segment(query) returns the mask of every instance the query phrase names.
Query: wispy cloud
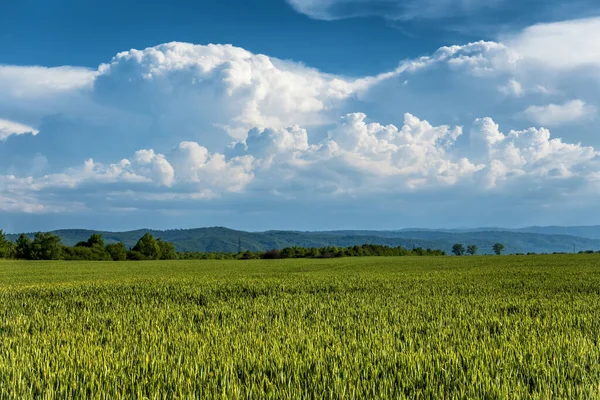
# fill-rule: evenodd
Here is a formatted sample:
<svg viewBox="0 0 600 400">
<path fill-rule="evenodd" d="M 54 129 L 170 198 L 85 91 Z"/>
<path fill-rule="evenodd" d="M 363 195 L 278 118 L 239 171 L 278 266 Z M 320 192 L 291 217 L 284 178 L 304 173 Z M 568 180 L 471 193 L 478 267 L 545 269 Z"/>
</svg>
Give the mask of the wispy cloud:
<svg viewBox="0 0 600 400">
<path fill-rule="evenodd" d="M 587 121 L 593 118 L 596 113 L 596 107 L 588 105 L 583 101 L 576 99 L 567 102 L 563 104 L 551 104 L 540 106 L 529 106 L 523 113 L 524 116 L 535 123 L 545 126 L 554 127 L 576 122 Z"/>
<path fill-rule="evenodd" d="M 513 28 L 532 24 L 538 22 L 555 21 L 558 15 L 562 19 L 577 18 L 600 14 L 600 6 L 594 0 L 576 0 L 570 1 L 567 8 L 563 0 L 549 0 L 545 1 L 531 0 L 514 1 L 510 0 L 285 0 L 298 12 L 304 14 L 314 19 L 329 20 L 374 16 L 396 21 L 427 20 L 446 20 L 450 29 L 459 31 L 466 30 L 489 31 L 491 26 L 497 32 L 509 26 Z"/>
</svg>

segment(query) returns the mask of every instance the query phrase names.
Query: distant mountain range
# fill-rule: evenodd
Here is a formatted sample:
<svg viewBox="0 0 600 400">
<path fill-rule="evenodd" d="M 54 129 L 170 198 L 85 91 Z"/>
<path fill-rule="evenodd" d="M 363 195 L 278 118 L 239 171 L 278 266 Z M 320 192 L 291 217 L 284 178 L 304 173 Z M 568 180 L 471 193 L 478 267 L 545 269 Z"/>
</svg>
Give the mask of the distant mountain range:
<svg viewBox="0 0 600 400">
<path fill-rule="evenodd" d="M 257 251 L 295 246 L 308 247 L 319 247 L 332 246 L 343 247 L 365 244 L 377 244 L 409 248 L 418 247 L 444 250 L 449 253 L 453 244 L 457 243 L 477 245 L 481 254 L 491 253 L 493 244 L 500 243 L 505 244 L 507 253 L 538 253 L 569 252 L 585 250 L 600 251 L 600 226 L 584 226 L 580 227 L 532 227 L 515 230 L 496 228 L 460 229 L 442 229 L 438 230 L 418 229 L 406 229 L 394 231 L 351 230 L 315 232 L 284 231 L 248 232 L 219 227 L 160 231 L 144 229 L 125 232 L 107 232 L 75 229 L 61 230 L 51 232 L 61 237 L 63 244 L 70 245 L 87 240 L 92 233 L 101 233 L 107 243 L 122 242 L 131 248 L 144 233 L 149 232 L 156 237 L 173 243 L 179 251 L 216 252 L 237 252 L 241 244 L 242 250 Z M 17 235 L 8 235 L 10 240 L 16 240 Z"/>
<path fill-rule="evenodd" d="M 431 230 L 425 229 L 405 229 L 400 231 L 431 231 L 457 233 L 490 232 L 490 231 L 511 232 L 532 233 L 536 233 L 550 235 L 562 235 L 575 236 L 592 239 L 600 239 L 600 226 L 575 226 L 571 227 L 553 226 L 540 227 L 536 226 L 516 229 L 510 229 L 493 227 L 466 229 L 435 229 Z"/>
</svg>

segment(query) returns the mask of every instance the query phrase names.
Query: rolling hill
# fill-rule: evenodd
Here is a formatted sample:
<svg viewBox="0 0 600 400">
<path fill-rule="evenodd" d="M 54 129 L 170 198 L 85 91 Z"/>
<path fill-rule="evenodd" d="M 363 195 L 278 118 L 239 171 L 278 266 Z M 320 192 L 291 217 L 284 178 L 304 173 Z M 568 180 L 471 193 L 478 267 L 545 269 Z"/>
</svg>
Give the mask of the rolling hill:
<svg viewBox="0 0 600 400">
<path fill-rule="evenodd" d="M 257 251 L 295 246 L 308 247 L 318 247 L 333 246 L 344 247 L 365 244 L 377 244 L 410 248 L 417 247 L 440 249 L 450 253 L 453 243 L 472 244 L 477 245 L 481 254 L 491 253 L 493 244 L 500 243 L 505 244 L 507 253 L 537 253 L 570 252 L 584 250 L 600 251 L 600 239 L 563 234 L 559 232 L 580 232 L 594 235 L 598 227 L 560 228 L 527 228 L 520 230 L 504 230 L 493 228 L 482 228 L 482 230 L 428 230 L 410 229 L 394 231 L 379 231 L 357 230 L 314 232 L 284 231 L 251 232 L 239 231 L 221 227 L 174 230 L 151 230 L 143 229 L 125 232 L 109 232 L 73 229 L 53 231 L 67 245 L 72 245 L 85 240 L 93 233 L 101 233 L 107 243 L 122 242 L 128 247 L 132 247 L 144 233 L 149 232 L 156 237 L 173 243 L 179 251 L 237 252 L 241 243 L 242 250 Z M 16 240 L 17 235 L 8 235 L 10 240 Z"/>
</svg>

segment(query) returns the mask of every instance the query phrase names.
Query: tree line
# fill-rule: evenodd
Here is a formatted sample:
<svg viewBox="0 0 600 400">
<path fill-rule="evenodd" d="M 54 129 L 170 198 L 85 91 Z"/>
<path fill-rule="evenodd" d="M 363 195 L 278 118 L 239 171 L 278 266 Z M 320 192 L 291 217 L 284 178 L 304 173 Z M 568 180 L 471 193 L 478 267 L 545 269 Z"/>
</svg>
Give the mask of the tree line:
<svg viewBox="0 0 600 400">
<path fill-rule="evenodd" d="M 155 238 L 149 233 L 144 234 L 137 242 L 135 246 L 129 249 L 122 242 L 105 244 L 103 237 L 99 234 L 92 234 L 87 241 L 80 242 L 73 246 L 62 245 L 60 237 L 51 233 L 36 233 L 33 239 L 22 233 L 15 242 L 9 241 L 4 233 L 0 229 L 0 258 L 7 258 L 29 260 L 109 261 L 120 261 L 193 259 L 204 260 L 210 259 L 217 260 L 234 260 L 304 258 L 325 258 L 348 257 L 377 256 L 441 256 L 446 255 L 445 251 L 429 249 L 415 248 L 411 250 L 400 247 L 393 247 L 369 244 L 346 247 L 339 247 L 331 246 L 319 248 L 290 247 L 279 250 L 257 251 L 246 251 L 237 253 L 209 252 L 177 252 L 175 246 L 171 243 Z"/>
<path fill-rule="evenodd" d="M 275 249 L 266 251 L 256 252 L 247 251 L 230 255 L 234 259 L 267 259 L 308 258 L 330 258 L 353 257 L 381 256 L 385 257 L 392 256 L 443 256 L 447 254 L 444 251 L 431 249 L 415 248 L 411 250 L 399 246 L 393 247 L 382 245 L 364 244 L 366 245 L 356 245 L 348 247 L 342 247 L 330 246 L 318 248 L 306 248 L 297 246 L 284 248 L 280 250 Z M 203 257 L 203 253 L 199 253 L 199 257 Z"/>
<path fill-rule="evenodd" d="M 62 260 L 85 261 L 115 261 L 138 260 L 170 260 L 178 258 L 175 246 L 171 243 L 156 239 L 151 234 L 146 234 L 140 238 L 135 246 L 129 250 L 123 243 L 105 244 L 103 237 L 98 234 L 92 234 L 87 241 L 80 242 L 73 246 L 62 245 L 60 237 L 50 233 L 37 232 L 33 239 L 24 234 L 20 235 L 15 243 L 8 240 L 2 230 L 0 230 L 0 258 L 10 258 L 28 260 Z"/>
<path fill-rule="evenodd" d="M 22 233 L 15 242 L 10 241 L 1 229 L 0 231 L 0 259 L 47 260 L 102 261 L 173 260 L 177 259 L 190 260 L 240 260 L 263 259 L 310 258 L 362 257 L 371 256 L 443 256 L 447 254 L 443 250 L 417 248 L 407 249 L 400 246 L 396 247 L 368 244 L 345 247 L 328 246 L 319 248 L 289 247 L 280 250 L 256 251 L 243 251 L 238 253 L 216 252 L 177 252 L 174 244 L 154 237 L 149 233 L 144 234 L 137 242 L 135 246 L 128 249 L 122 242 L 105 244 L 103 237 L 99 234 L 92 234 L 87 241 L 80 242 L 73 246 L 62 245 L 60 237 L 51 233 L 38 233 L 32 238 Z M 452 252 L 455 256 L 474 255 L 478 254 L 478 247 L 474 245 L 465 245 L 459 243 L 452 245 Z M 497 255 L 502 255 L 505 249 L 504 244 L 497 243 L 492 246 L 492 251 Z M 584 254 L 596 253 L 592 250 L 578 252 Z M 534 255 L 537 253 L 527 253 L 527 255 Z"/>
</svg>

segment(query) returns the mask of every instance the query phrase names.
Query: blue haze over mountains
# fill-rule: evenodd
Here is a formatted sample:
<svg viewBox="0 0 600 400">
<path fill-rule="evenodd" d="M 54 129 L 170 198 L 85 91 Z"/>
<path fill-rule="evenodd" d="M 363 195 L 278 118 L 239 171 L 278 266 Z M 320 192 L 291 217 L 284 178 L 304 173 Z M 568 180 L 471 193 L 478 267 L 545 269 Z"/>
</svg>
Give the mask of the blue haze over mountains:
<svg viewBox="0 0 600 400">
<path fill-rule="evenodd" d="M 125 232 L 108 232 L 78 229 L 59 230 L 52 232 L 61 237 L 63 244 L 72 245 L 85 240 L 93 233 L 101 233 L 107 243 L 122 242 L 128 247 L 132 247 L 144 233 L 149 232 L 158 238 L 174 243 L 178 251 L 213 252 L 237 252 L 241 241 L 242 250 L 258 251 L 296 246 L 305 247 L 320 247 L 331 246 L 344 247 L 366 244 L 377 244 L 409 248 L 418 247 L 444 250 L 450 254 L 453 243 L 474 244 L 478 246 L 480 254 L 490 254 L 494 243 L 503 243 L 506 247 L 506 253 L 543 253 L 585 251 L 589 250 L 600 251 L 600 226 L 588 226 L 568 227 L 551 226 L 547 227 L 530 227 L 518 229 L 487 228 L 467 229 L 406 229 L 391 231 L 361 230 L 349 230 L 314 232 L 284 231 L 246 232 L 219 227 L 173 230 L 155 230 L 143 229 Z M 16 240 L 17 234 L 9 235 L 9 239 Z"/>
</svg>

